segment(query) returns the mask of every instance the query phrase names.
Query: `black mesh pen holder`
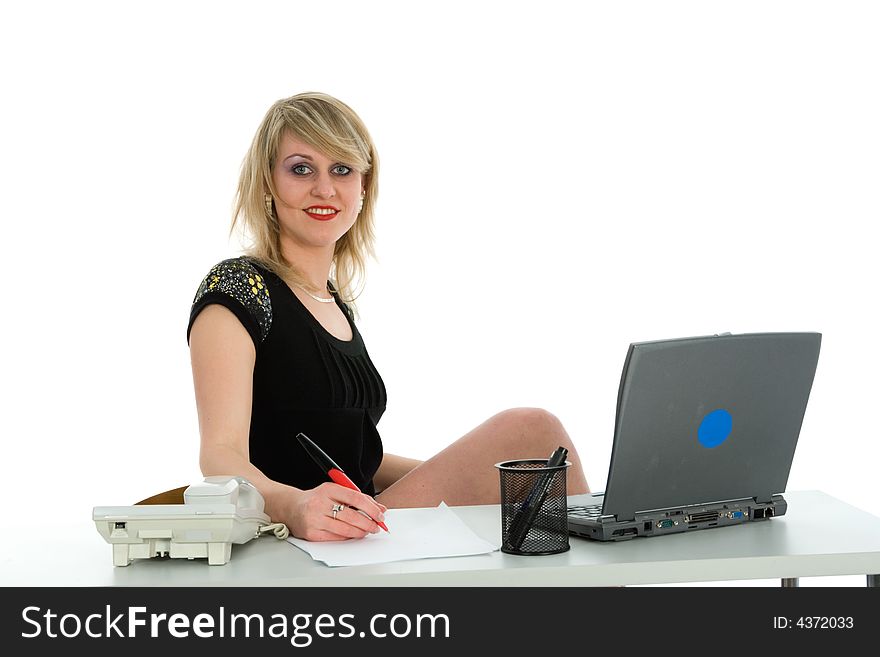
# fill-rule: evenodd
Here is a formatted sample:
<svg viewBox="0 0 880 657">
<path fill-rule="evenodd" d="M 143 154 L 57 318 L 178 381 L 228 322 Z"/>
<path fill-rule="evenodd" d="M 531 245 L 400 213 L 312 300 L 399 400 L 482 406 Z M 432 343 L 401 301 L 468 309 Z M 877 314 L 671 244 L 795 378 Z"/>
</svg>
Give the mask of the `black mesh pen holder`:
<svg viewBox="0 0 880 657">
<path fill-rule="evenodd" d="M 567 501 L 566 472 L 571 463 L 567 461 L 558 466 L 548 466 L 546 460 L 535 459 L 509 461 L 496 464 L 500 474 L 502 537 L 501 551 L 509 554 L 528 555 L 548 555 L 564 552 L 570 549 L 567 519 Z"/>
</svg>

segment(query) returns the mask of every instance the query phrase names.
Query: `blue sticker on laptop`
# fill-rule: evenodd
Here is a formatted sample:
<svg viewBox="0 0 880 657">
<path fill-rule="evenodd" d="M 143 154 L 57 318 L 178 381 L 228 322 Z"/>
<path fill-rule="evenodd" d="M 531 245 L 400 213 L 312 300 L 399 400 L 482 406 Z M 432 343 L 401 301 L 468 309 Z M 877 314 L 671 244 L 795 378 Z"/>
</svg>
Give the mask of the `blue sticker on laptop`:
<svg viewBox="0 0 880 657">
<path fill-rule="evenodd" d="M 698 431 L 698 440 L 704 447 L 713 448 L 724 442 L 728 437 L 732 430 L 732 417 L 730 413 L 724 409 L 716 409 L 705 416 L 700 425 Z"/>
</svg>

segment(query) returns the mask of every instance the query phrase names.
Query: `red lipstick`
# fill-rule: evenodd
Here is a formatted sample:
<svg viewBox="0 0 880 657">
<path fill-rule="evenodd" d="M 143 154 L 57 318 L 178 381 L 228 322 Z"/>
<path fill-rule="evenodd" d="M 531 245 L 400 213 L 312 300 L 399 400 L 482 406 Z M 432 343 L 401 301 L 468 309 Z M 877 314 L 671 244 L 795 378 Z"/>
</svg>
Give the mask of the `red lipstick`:
<svg viewBox="0 0 880 657">
<path fill-rule="evenodd" d="M 309 217 L 319 221 L 327 221 L 333 219 L 338 215 L 339 211 L 338 209 L 332 206 L 311 206 L 303 210 Z"/>
</svg>

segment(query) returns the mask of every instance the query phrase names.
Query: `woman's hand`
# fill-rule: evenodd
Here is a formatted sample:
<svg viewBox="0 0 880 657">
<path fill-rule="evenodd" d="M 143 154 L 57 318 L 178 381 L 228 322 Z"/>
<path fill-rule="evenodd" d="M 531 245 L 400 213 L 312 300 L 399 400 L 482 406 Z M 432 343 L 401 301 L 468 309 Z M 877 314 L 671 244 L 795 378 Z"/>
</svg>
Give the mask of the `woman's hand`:
<svg viewBox="0 0 880 657">
<path fill-rule="evenodd" d="M 380 529 L 376 521 L 383 521 L 386 507 L 367 495 L 328 481 L 313 489 L 300 491 L 290 499 L 290 504 L 286 506 L 283 520 L 293 536 L 312 541 L 335 541 L 366 537 L 367 533 L 377 533 Z M 334 515 L 334 505 L 343 505 L 343 508 Z"/>
</svg>

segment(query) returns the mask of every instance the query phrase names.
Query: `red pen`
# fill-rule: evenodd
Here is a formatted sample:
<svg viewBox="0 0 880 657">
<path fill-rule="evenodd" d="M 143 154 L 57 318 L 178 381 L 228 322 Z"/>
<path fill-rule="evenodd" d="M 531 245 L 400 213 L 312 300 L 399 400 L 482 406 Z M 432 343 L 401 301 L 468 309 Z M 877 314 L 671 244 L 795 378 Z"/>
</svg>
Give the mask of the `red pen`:
<svg viewBox="0 0 880 657">
<path fill-rule="evenodd" d="M 335 483 L 356 491 L 361 492 L 357 486 L 331 458 L 325 452 L 303 433 L 298 433 L 296 437 L 307 452 Z M 384 522 L 379 521 L 375 521 L 381 528 L 387 532 L 389 531 Z M 368 517 L 370 516 L 361 510 L 357 510 Z"/>
</svg>

